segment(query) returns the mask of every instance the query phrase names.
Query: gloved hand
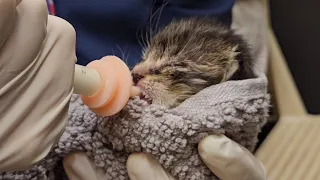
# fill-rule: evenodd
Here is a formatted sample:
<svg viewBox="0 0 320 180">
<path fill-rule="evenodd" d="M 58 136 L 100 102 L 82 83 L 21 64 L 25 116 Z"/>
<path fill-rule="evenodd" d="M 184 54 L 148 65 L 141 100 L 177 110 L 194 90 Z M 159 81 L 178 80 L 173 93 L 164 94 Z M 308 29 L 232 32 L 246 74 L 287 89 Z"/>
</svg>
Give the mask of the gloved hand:
<svg viewBox="0 0 320 180">
<path fill-rule="evenodd" d="M 265 180 L 267 179 L 265 170 L 261 162 L 260 162 L 246 149 L 225 136 L 221 135 L 212 135 L 205 138 L 199 143 L 198 147 L 199 153 L 202 159 L 211 171 L 221 179 L 226 180 Z M 153 159 L 149 155 L 142 153 L 136 153 L 131 155 L 128 159 L 127 164 L 127 168 L 130 180 L 175 180 L 175 178 L 163 169 L 159 163 Z"/>
<path fill-rule="evenodd" d="M 63 131 L 67 120 L 68 106 L 73 89 L 73 81 L 74 65 L 76 61 L 75 50 L 75 32 L 72 26 L 62 19 L 48 15 L 46 1 L 42 0 L 0 0 L 0 114 L 0 171 L 10 171 L 24 169 L 39 161 L 46 156 Z"/>
</svg>

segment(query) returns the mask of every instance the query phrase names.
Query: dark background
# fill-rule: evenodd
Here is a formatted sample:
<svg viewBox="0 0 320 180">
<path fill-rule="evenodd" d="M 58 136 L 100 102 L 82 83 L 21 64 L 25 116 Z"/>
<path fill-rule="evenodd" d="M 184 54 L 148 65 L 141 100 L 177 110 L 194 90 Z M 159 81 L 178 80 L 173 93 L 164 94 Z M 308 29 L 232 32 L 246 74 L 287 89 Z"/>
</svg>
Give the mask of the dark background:
<svg viewBox="0 0 320 180">
<path fill-rule="evenodd" d="M 296 83 L 309 113 L 314 114 L 320 114 L 320 0 L 270 0 L 270 12 L 272 24 L 275 33 Z"/>
<path fill-rule="evenodd" d="M 285 57 L 291 73 L 293 77 L 307 109 L 310 114 L 320 114 L 320 36 L 320 0 L 269 0 L 271 23 L 275 34 Z M 256 148 L 258 148 L 277 122 L 278 116 L 277 112 L 275 112 L 276 107 L 270 109 L 270 121 L 263 127 L 262 131 L 259 135 L 259 142 Z"/>
</svg>

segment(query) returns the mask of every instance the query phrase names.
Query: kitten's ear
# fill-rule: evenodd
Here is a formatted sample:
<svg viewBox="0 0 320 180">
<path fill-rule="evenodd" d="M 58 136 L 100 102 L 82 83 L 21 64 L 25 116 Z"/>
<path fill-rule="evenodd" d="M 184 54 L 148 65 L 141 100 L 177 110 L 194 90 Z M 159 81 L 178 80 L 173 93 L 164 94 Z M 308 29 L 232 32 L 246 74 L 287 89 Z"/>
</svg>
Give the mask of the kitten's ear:
<svg viewBox="0 0 320 180">
<path fill-rule="evenodd" d="M 222 82 L 229 80 L 234 74 L 238 69 L 239 67 L 239 62 L 236 60 L 232 60 L 228 62 L 226 66 L 226 70 L 223 77 Z"/>
</svg>

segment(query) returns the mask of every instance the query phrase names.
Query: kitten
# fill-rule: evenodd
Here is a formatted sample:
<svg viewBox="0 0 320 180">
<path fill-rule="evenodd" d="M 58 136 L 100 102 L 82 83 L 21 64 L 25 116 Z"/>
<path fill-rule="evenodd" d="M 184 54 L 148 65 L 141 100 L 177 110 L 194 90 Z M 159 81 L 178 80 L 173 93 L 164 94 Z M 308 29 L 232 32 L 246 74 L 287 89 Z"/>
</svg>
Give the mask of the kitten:
<svg viewBox="0 0 320 180">
<path fill-rule="evenodd" d="M 248 46 L 242 38 L 229 28 L 219 23 L 213 19 L 205 18 L 191 18 L 189 19 L 175 20 L 157 33 L 150 41 L 142 56 L 142 61 L 133 68 L 132 73 L 135 84 L 140 87 L 143 93 L 143 98 L 154 104 L 164 105 L 169 108 L 175 107 L 191 96 L 208 87 L 225 81 L 246 79 L 255 77 L 253 67 L 253 60 L 250 54 Z"/>
</svg>

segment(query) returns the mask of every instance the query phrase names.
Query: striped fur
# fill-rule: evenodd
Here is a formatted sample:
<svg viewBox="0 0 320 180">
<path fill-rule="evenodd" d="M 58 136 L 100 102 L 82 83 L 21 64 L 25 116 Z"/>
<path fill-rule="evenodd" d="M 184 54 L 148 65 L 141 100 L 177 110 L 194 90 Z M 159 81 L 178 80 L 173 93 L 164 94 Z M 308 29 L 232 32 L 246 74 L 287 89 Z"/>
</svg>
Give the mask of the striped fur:
<svg viewBox="0 0 320 180">
<path fill-rule="evenodd" d="M 206 18 L 193 18 L 174 21 L 156 34 L 150 41 L 143 54 L 142 61 L 134 67 L 133 72 L 134 77 L 141 77 L 135 80 L 146 95 L 152 99 L 152 103 L 160 104 L 169 107 L 174 107 L 178 105 L 186 99 L 207 87 L 229 80 L 236 80 L 254 78 L 253 66 L 253 62 L 248 46 L 241 36 L 237 35 L 230 29 L 212 19 Z"/>
</svg>

